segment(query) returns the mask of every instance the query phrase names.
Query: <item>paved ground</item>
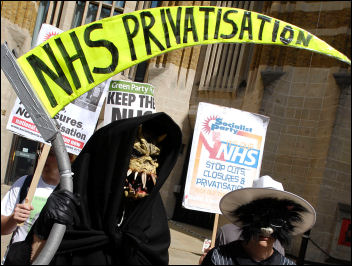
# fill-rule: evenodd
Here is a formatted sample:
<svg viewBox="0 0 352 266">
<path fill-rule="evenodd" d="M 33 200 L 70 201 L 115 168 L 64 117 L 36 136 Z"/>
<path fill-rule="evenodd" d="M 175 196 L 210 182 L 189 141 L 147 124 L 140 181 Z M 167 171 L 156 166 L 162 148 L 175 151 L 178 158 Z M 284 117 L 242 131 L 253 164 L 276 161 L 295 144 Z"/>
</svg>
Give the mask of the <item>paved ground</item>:
<svg viewBox="0 0 352 266">
<path fill-rule="evenodd" d="M 177 222 L 173 221 L 169 221 L 169 225 L 171 233 L 171 244 L 169 250 L 169 258 L 170 256 L 169 265 L 197 265 L 200 257 L 202 253 L 203 242 L 205 238 L 211 239 L 212 231 L 190 225 Z"/>
<path fill-rule="evenodd" d="M 202 253 L 202 249 L 204 238 L 211 239 L 211 230 L 209 230 L 178 222 L 170 220 L 169 225 L 171 233 L 171 242 L 169 250 L 169 265 L 198 265 L 199 258 Z M 6 236 L 1 236 L 1 259 L 5 252 L 10 239 L 10 235 Z M 9 186 L 5 185 L 1 185 L 1 199 L 9 189 Z"/>
</svg>

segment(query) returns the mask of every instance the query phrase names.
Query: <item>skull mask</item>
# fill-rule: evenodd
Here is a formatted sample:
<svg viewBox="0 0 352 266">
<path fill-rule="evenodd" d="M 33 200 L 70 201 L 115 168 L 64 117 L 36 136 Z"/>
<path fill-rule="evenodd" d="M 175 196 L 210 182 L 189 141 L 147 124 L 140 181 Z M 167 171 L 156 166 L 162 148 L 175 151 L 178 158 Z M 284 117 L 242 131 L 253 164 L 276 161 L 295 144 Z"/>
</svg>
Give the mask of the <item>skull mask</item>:
<svg viewBox="0 0 352 266">
<path fill-rule="evenodd" d="M 126 197 L 135 199 L 142 198 L 148 195 L 156 183 L 157 175 L 157 169 L 159 165 L 157 160 L 160 153 L 160 148 L 155 145 L 161 142 L 166 136 L 165 134 L 154 139 L 152 136 L 148 136 L 148 134 L 142 130 L 142 126 L 140 126 L 138 131 L 138 135 L 135 141 L 133 146 L 133 150 L 129 164 L 129 168 L 127 172 L 127 177 L 125 181 L 124 191 Z"/>
</svg>

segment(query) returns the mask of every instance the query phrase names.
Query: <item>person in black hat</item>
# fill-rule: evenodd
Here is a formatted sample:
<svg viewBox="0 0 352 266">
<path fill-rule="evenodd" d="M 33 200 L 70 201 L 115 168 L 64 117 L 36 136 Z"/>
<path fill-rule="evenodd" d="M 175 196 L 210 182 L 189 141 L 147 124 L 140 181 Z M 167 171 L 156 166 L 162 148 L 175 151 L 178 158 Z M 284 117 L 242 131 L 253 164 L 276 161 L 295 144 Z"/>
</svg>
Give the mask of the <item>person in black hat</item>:
<svg viewBox="0 0 352 266">
<path fill-rule="evenodd" d="M 236 226 L 235 224 L 229 223 L 220 227 L 216 235 L 215 243 L 215 247 L 217 247 L 221 245 L 224 245 L 237 240 L 243 239 L 241 236 L 241 231 L 240 227 Z M 277 250 L 280 254 L 285 255 L 285 251 L 283 247 L 277 239 L 273 244 L 273 248 Z M 199 264 L 201 264 L 204 258 L 211 248 L 210 247 L 206 249 L 205 248 L 203 255 L 200 257 Z"/>
<path fill-rule="evenodd" d="M 301 234 L 312 228 L 315 223 L 316 215 L 314 208 L 304 199 L 292 193 L 284 191 L 282 184 L 274 180 L 268 176 L 263 176 L 253 182 L 253 187 L 233 191 L 225 195 L 220 202 L 220 210 L 225 217 L 234 224 L 240 227 L 242 231 L 241 236 L 244 240 L 237 240 L 225 245 L 214 248 L 209 251 L 202 262 L 202 265 L 295 265 L 295 263 L 278 252 L 273 246 L 276 239 L 284 246 L 288 245 L 292 235 Z"/>
</svg>

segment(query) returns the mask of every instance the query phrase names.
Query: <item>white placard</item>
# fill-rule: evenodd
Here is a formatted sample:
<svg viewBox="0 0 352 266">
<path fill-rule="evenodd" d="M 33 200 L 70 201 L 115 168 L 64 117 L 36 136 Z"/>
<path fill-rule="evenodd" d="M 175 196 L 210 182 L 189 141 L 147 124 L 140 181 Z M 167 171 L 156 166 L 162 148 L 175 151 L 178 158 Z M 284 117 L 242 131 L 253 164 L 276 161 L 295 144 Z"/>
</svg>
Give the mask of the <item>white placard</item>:
<svg viewBox="0 0 352 266">
<path fill-rule="evenodd" d="M 59 129 L 63 137 L 67 151 L 73 154 L 78 155 L 88 140 L 94 132 L 96 125 L 106 94 L 108 88 L 105 84 L 109 84 L 111 79 L 109 79 L 79 97 L 69 104 L 54 117 L 57 121 L 59 125 Z M 7 129 L 14 133 L 35 141 L 37 141 L 51 145 L 50 143 L 45 142 L 20 100 L 17 98 L 8 120 Z M 64 31 L 48 24 L 43 24 L 38 35 L 37 45 L 58 34 Z"/>
<path fill-rule="evenodd" d="M 151 84 L 127 81 L 119 80 L 111 80 L 108 91 L 107 96 L 105 107 L 104 116 L 104 126 L 114 121 L 122 119 L 136 117 L 148 114 L 155 113 L 154 88 Z"/>
<path fill-rule="evenodd" d="M 78 98 L 76 100 L 69 104 L 54 117 L 57 121 L 66 146 L 67 152 L 78 155 L 88 140 L 94 132 L 104 99 L 105 99 L 107 88 L 104 82 Z M 7 129 L 14 133 L 35 141 L 38 141 L 50 145 L 50 143 L 45 142 L 25 108 L 18 98 L 17 98 L 8 120 Z"/>
<path fill-rule="evenodd" d="M 226 107 L 205 103 L 199 103 L 190 156 L 185 189 L 183 200 L 183 206 L 188 209 L 221 214 L 219 207 L 219 202 L 222 197 L 229 192 L 238 189 L 252 186 L 253 180 L 259 177 L 266 133 L 267 127 L 269 122 L 269 118 L 265 116 Z"/>
</svg>

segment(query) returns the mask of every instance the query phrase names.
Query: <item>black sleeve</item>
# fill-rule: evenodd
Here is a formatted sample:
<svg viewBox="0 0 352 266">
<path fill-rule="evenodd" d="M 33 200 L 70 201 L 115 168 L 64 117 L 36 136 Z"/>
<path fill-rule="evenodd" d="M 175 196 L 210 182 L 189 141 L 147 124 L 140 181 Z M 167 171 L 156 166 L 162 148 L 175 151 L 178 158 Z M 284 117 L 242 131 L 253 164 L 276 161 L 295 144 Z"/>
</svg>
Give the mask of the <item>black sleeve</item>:
<svg viewBox="0 0 352 266">
<path fill-rule="evenodd" d="M 211 249 L 207 254 L 203 260 L 201 265 L 215 265 L 212 261 L 211 259 L 214 249 Z"/>
<path fill-rule="evenodd" d="M 9 246 L 9 249 L 4 262 L 4 265 L 30 265 L 31 263 L 30 259 L 31 257 L 32 250 L 33 236 L 33 230 L 31 229 L 28 233 L 25 239 L 25 240 L 13 243 Z"/>
<path fill-rule="evenodd" d="M 30 242 L 25 240 L 23 241 L 16 242 L 10 245 L 8 253 L 7 253 L 4 265 L 30 265 L 31 247 L 31 243 L 28 243 Z"/>
</svg>

